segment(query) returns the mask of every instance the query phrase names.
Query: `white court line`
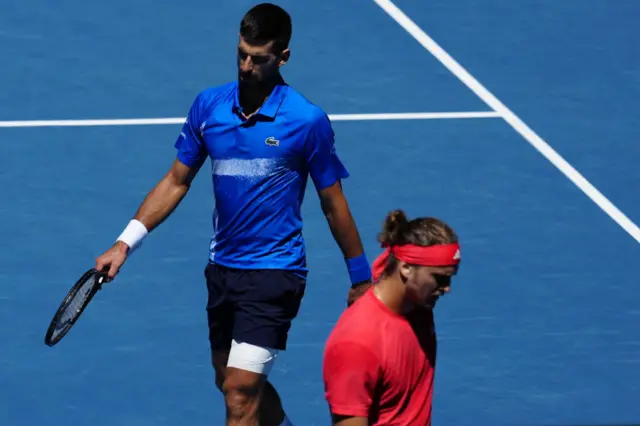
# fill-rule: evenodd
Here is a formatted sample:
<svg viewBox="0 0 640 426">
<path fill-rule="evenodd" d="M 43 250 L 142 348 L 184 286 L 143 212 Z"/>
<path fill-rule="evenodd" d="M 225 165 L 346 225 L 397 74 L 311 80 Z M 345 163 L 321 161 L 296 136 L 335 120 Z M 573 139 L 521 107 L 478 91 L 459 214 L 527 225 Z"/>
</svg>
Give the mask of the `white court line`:
<svg viewBox="0 0 640 426">
<path fill-rule="evenodd" d="M 494 111 L 488 111 L 484 112 L 443 112 L 421 113 L 408 113 L 386 114 L 344 114 L 328 115 L 332 121 L 355 121 L 378 120 L 408 120 L 415 119 L 419 120 L 430 119 L 439 119 L 482 118 L 500 118 L 500 114 Z"/>
<path fill-rule="evenodd" d="M 48 127 L 74 127 L 97 126 L 116 126 L 149 125 L 181 124 L 185 122 L 185 117 L 172 117 L 170 118 L 149 118 L 127 119 L 98 119 L 76 120 L 34 120 L 12 121 L 0 121 L 0 128 Z M 501 115 L 494 111 L 483 111 L 481 112 L 441 112 L 395 113 L 351 114 L 334 114 L 329 116 L 332 121 L 355 121 L 378 120 L 409 120 L 442 119 L 481 118 L 499 118 Z"/>
<path fill-rule="evenodd" d="M 540 137 L 517 116 L 482 85 L 456 61 L 390 0 L 372 0 L 461 81 L 491 108 L 495 111 L 538 151 L 591 199 L 595 203 L 640 244 L 640 228 L 635 224 L 551 147 L 548 143 Z"/>
</svg>

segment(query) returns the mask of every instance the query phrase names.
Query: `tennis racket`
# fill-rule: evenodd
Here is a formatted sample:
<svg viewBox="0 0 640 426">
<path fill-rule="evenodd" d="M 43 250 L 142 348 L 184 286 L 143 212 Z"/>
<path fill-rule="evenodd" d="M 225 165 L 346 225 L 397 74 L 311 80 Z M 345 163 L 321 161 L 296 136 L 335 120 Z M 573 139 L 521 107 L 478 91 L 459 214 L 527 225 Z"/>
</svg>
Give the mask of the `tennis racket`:
<svg viewBox="0 0 640 426">
<path fill-rule="evenodd" d="M 101 289 L 106 277 L 106 272 L 101 272 L 92 268 L 85 272 L 78 280 L 70 290 L 62 302 L 54 316 L 50 324 L 45 337 L 45 344 L 48 346 L 54 346 L 67 334 L 82 314 L 96 293 Z"/>
</svg>

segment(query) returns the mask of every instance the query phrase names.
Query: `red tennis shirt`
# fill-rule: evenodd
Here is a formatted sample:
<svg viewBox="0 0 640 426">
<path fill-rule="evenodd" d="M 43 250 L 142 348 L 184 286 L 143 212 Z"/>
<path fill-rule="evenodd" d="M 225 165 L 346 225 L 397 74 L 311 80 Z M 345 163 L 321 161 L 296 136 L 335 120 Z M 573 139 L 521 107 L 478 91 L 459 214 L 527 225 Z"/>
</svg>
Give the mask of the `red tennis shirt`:
<svg viewBox="0 0 640 426">
<path fill-rule="evenodd" d="M 333 414 L 368 418 L 370 426 L 430 426 L 436 349 L 436 339 L 432 310 L 421 309 L 405 317 L 391 311 L 369 290 L 341 315 L 326 343 L 323 364 L 323 376 L 326 399 Z"/>
</svg>

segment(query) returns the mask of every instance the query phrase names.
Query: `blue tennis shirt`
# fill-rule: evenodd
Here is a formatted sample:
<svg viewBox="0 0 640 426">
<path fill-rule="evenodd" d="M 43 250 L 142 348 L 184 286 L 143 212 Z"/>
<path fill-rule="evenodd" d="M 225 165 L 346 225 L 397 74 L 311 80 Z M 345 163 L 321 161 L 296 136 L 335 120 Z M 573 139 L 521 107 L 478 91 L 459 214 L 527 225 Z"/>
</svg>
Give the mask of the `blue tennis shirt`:
<svg viewBox="0 0 640 426">
<path fill-rule="evenodd" d="M 243 117 L 238 95 L 238 83 L 234 82 L 200 92 L 194 101 L 175 145 L 179 161 L 188 166 L 195 166 L 210 157 L 214 197 L 213 230 L 209 252 L 209 261 L 228 267 L 243 269 L 284 269 L 306 272 L 306 256 L 302 228 L 301 207 L 309 175 L 318 191 L 350 176 L 337 155 L 334 145 L 334 134 L 328 117 L 322 110 L 285 83 L 278 85 L 260 109 L 247 120 Z"/>
</svg>

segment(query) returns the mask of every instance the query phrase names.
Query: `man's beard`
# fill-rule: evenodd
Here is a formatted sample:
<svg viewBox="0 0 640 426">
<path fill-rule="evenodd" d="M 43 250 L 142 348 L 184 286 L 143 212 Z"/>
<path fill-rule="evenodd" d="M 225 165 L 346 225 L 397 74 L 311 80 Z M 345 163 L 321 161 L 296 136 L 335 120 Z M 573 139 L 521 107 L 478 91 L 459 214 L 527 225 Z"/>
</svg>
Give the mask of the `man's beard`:
<svg viewBox="0 0 640 426">
<path fill-rule="evenodd" d="M 261 82 L 258 78 L 253 75 L 249 73 L 239 73 L 238 77 L 239 83 L 242 86 L 248 88 L 258 88 L 262 86 Z"/>
<path fill-rule="evenodd" d="M 441 296 L 439 295 L 431 295 L 420 305 L 423 307 L 429 309 L 433 309 L 437 303 Z"/>
</svg>

